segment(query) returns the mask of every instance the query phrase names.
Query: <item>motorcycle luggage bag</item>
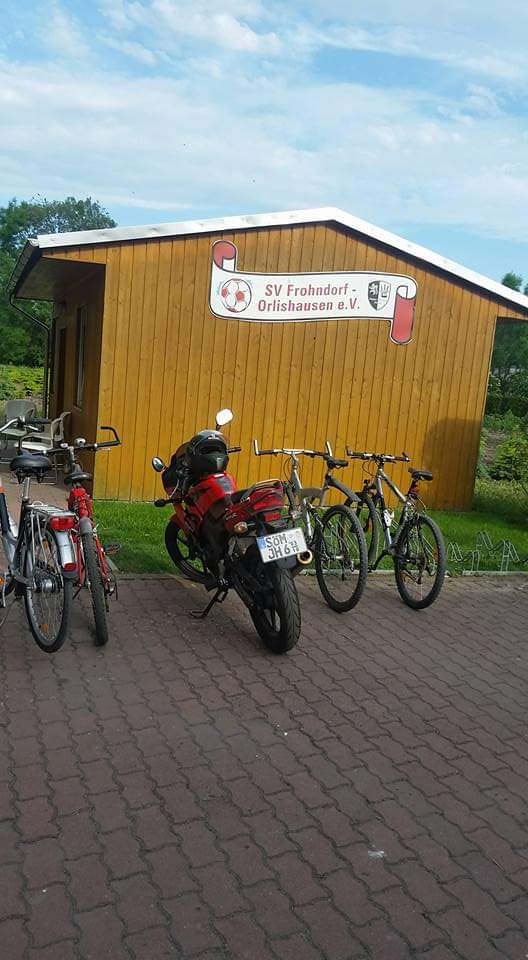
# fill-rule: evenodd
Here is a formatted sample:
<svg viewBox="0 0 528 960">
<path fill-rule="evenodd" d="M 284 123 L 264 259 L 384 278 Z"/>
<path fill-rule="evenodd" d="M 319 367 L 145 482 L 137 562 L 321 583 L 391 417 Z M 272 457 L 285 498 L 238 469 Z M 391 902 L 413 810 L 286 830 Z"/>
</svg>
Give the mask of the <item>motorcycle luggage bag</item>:
<svg viewBox="0 0 528 960">
<path fill-rule="evenodd" d="M 269 480 L 259 482 L 247 490 L 237 492 L 237 496 L 232 498 L 231 506 L 226 517 L 226 524 L 231 531 L 234 527 L 235 523 L 253 518 L 257 514 L 261 515 L 265 522 L 275 522 L 281 518 L 284 501 L 284 488 L 281 480 Z"/>
</svg>

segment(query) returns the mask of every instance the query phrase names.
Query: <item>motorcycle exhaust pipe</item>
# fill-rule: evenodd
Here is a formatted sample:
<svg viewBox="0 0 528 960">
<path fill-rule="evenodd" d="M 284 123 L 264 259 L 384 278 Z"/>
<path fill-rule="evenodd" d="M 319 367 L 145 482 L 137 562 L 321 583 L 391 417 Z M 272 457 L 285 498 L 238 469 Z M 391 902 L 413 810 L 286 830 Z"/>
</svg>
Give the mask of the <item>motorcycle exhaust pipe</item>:
<svg viewBox="0 0 528 960">
<path fill-rule="evenodd" d="M 313 554 L 311 550 L 307 550 L 297 554 L 297 560 L 300 565 L 307 566 L 311 564 L 313 559 Z"/>
<path fill-rule="evenodd" d="M 313 553 L 309 550 L 307 550 L 297 554 L 295 566 L 291 570 L 292 575 L 295 576 L 300 573 L 303 568 L 309 566 L 313 559 Z"/>
</svg>

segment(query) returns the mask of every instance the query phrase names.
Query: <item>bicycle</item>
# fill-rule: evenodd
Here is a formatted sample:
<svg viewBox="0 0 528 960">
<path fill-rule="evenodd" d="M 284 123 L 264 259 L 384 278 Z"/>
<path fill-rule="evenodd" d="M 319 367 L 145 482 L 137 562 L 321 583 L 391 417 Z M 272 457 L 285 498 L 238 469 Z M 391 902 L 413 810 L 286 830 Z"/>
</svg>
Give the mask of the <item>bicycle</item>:
<svg viewBox="0 0 528 960">
<path fill-rule="evenodd" d="M 368 569 L 366 542 L 359 520 L 348 504 L 357 501 L 356 494 L 333 476 L 333 471 L 348 466 L 348 461 L 334 458 L 327 442 L 327 452 L 304 449 L 280 448 L 260 450 L 256 438 L 253 442 L 255 456 L 276 455 L 285 455 L 290 465 L 289 475 L 285 487 L 289 503 L 289 511 L 292 521 L 300 521 L 304 531 L 307 547 L 314 554 L 316 574 L 320 590 L 327 604 L 337 612 L 348 612 L 358 603 L 363 593 Z M 326 470 L 322 487 L 303 488 L 299 472 L 301 455 L 325 460 Z M 329 489 L 336 489 L 345 496 L 347 503 L 325 507 L 326 495 Z"/>
<path fill-rule="evenodd" d="M 397 587 L 402 600 L 412 609 L 424 609 L 435 601 L 442 587 L 446 570 L 446 550 L 442 534 L 438 526 L 429 516 L 418 509 L 418 503 L 426 509 L 419 495 L 419 480 L 432 481 L 433 475 L 430 471 L 410 468 L 411 484 L 405 495 L 384 471 L 384 463 L 410 462 L 410 458 L 404 453 L 400 456 L 354 451 L 346 447 L 347 458 L 375 462 L 376 468 L 375 474 L 364 481 L 363 489 L 357 495 L 359 500 L 358 513 L 363 526 L 370 533 L 369 558 L 369 570 L 375 570 L 385 557 L 392 556 Z M 403 506 L 397 527 L 392 534 L 394 511 L 387 508 L 383 487 L 384 481 Z M 383 530 L 384 548 L 378 555 L 378 525 Z"/>
<path fill-rule="evenodd" d="M 65 442 L 49 451 L 50 455 L 64 457 L 63 482 L 71 488 L 68 498 L 68 510 L 75 515 L 75 523 L 72 532 L 77 558 L 77 573 L 75 599 L 83 588 L 87 587 L 90 591 L 95 627 L 95 646 L 104 646 L 108 641 L 107 614 L 109 610 L 109 598 L 116 593 L 116 581 L 110 569 L 104 547 L 99 538 L 93 514 L 93 501 L 85 487 L 86 483 L 92 480 L 92 475 L 84 471 L 76 456 L 77 451 L 94 451 L 119 445 L 121 441 L 115 429 L 110 426 L 101 426 L 100 430 L 112 431 L 115 440 L 88 443 L 82 438 L 77 438 L 71 445 Z"/>
<path fill-rule="evenodd" d="M 36 501 L 30 501 L 30 488 L 32 478 L 40 484 L 51 467 L 51 460 L 46 456 L 21 451 L 22 436 L 18 443 L 18 454 L 10 461 L 10 468 L 22 486 L 22 495 L 18 525 L 10 516 L 4 489 L 0 483 L 0 532 L 8 568 L 0 573 L 0 607 L 6 609 L 9 594 L 19 600 L 23 598 L 27 620 L 33 637 L 40 649 L 47 653 L 57 652 L 65 641 L 70 620 L 73 586 L 77 573 L 77 564 L 72 534 L 76 519 L 72 512 Z M 14 418 L 0 428 L 0 433 L 5 433 L 14 425 L 27 433 L 37 429 L 26 425 L 24 418 Z"/>
</svg>

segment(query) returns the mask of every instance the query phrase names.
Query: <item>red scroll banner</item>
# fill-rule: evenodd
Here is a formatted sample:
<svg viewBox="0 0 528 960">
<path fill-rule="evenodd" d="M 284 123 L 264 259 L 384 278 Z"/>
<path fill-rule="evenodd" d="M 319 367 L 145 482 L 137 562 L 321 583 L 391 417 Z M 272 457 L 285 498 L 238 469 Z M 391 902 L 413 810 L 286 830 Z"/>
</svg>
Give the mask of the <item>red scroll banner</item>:
<svg viewBox="0 0 528 960">
<path fill-rule="evenodd" d="M 210 310 L 217 316 L 255 322 L 301 322 L 334 319 L 381 319 L 390 321 L 390 337 L 395 344 L 406 344 L 411 340 L 417 291 L 416 281 L 404 275 L 355 271 L 326 273 L 276 274 L 247 273 L 237 270 L 237 247 L 229 241 L 222 240 L 214 242 L 212 254 L 210 298 Z"/>
</svg>

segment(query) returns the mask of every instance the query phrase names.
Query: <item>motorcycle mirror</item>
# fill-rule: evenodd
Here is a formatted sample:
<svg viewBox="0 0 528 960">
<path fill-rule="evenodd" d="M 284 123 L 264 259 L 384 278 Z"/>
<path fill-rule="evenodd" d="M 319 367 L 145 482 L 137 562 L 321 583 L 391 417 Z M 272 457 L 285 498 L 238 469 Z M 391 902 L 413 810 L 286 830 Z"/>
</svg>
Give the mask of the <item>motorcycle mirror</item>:
<svg viewBox="0 0 528 960">
<path fill-rule="evenodd" d="M 165 465 L 162 459 L 156 456 L 152 458 L 152 466 L 157 473 L 161 472 L 165 469 Z"/>
<path fill-rule="evenodd" d="M 233 414 L 231 410 L 227 408 L 225 408 L 216 413 L 216 427 L 218 428 L 225 425 L 230 422 L 233 418 Z"/>
</svg>

